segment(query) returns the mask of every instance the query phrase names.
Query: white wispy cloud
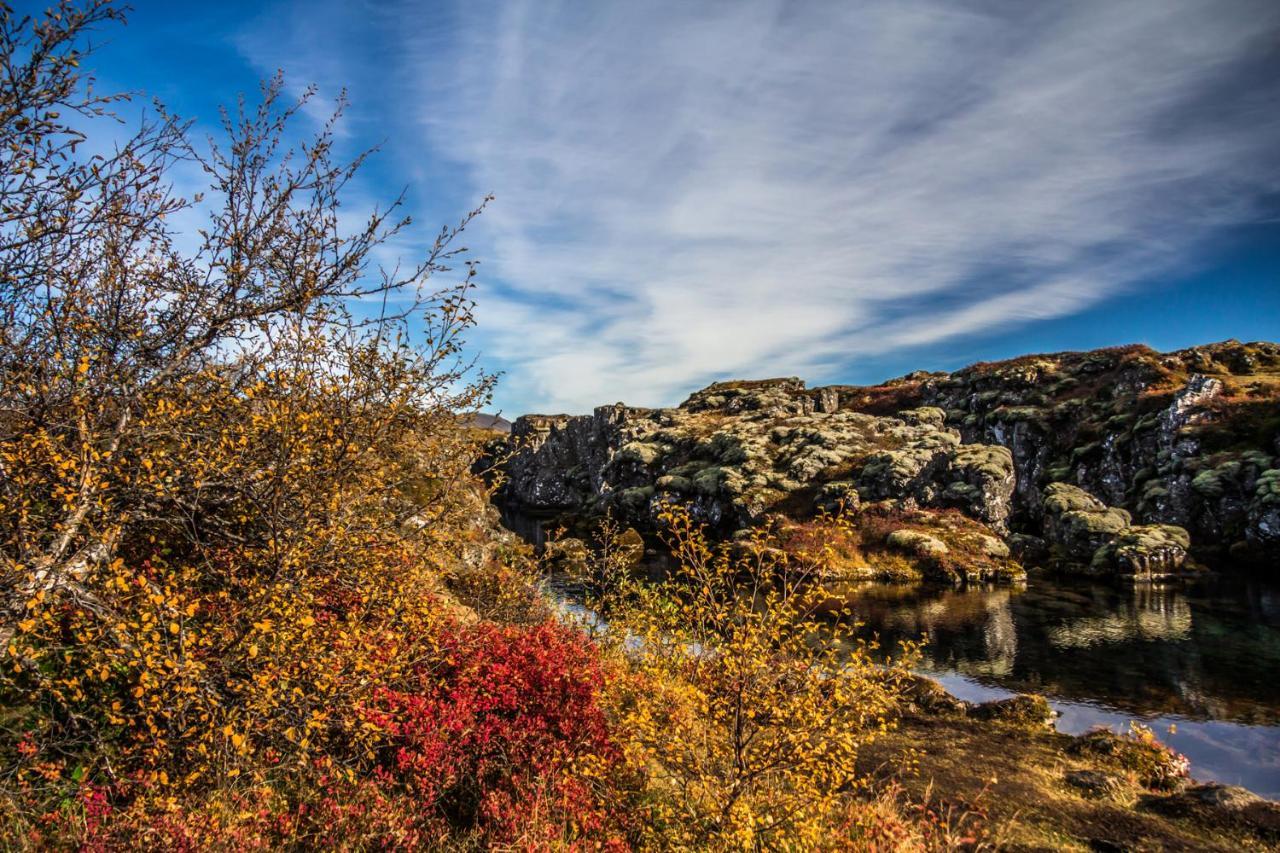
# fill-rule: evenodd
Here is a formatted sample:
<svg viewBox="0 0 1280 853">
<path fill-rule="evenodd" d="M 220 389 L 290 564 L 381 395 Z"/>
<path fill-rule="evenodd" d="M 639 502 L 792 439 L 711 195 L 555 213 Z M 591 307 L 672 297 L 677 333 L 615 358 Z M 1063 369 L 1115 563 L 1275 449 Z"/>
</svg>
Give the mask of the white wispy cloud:
<svg viewBox="0 0 1280 853">
<path fill-rule="evenodd" d="M 1269 0 L 1136 0 L 1053 4 L 895 0 L 862 2 L 509 2 L 469 2 L 444 14 L 411 2 L 384 16 L 390 46 L 377 56 L 397 111 L 387 122 L 461 167 L 474 193 L 497 193 L 473 240 L 496 285 L 480 303 L 487 350 L 508 367 L 503 396 L 513 408 L 581 410 L 609 400 L 666 405 L 704 381 L 729 375 L 835 377 L 853 358 L 1079 311 L 1126 287 L 1191 261 L 1199 244 L 1220 228 L 1260 216 L 1259 200 L 1280 188 L 1280 109 L 1275 58 L 1280 6 Z M 371 58 L 308 42 L 332 76 Z"/>
</svg>

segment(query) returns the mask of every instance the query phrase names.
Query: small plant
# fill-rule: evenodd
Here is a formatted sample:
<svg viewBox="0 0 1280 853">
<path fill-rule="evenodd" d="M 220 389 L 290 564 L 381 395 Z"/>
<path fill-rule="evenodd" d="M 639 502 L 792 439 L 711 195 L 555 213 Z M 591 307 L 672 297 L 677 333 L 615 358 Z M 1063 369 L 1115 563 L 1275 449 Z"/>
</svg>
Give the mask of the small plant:
<svg viewBox="0 0 1280 853">
<path fill-rule="evenodd" d="M 1128 733 L 1118 734 L 1104 727 L 1092 730 L 1076 739 L 1069 749 L 1072 754 L 1098 758 L 1123 770 L 1140 785 L 1154 790 L 1173 790 L 1183 785 L 1190 776 L 1190 763 L 1187 758 L 1160 741 L 1151 728 L 1136 721 L 1131 721 Z"/>
</svg>

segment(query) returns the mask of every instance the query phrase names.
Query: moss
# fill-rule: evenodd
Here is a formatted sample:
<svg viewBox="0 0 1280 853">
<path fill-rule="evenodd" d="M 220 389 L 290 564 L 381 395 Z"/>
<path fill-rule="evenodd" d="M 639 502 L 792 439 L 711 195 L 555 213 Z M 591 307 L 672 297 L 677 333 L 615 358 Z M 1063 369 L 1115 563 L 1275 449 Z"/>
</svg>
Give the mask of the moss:
<svg viewBox="0 0 1280 853">
<path fill-rule="evenodd" d="M 1242 463 L 1260 469 L 1267 469 L 1271 467 L 1272 457 L 1268 454 L 1262 451 L 1255 449 L 1251 449 L 1241 454 L 1240 459 Z"/>
<path fill-rule="evenodd" d="M 919 557 L 934 558 L 946 555 L 949 551 L 948 545 L 940 539 L 917 530 L 905 529 L 900 529 L 891 532 L 885 540 L 888 545 Z"/>
<path fill-rule="evenodd" d="M 1006 699 L 979 704 L 970 711 L 970 716 L 977 719 L 994 721 L 1025 728 L 1051 728 L 1057 715 L 1044 697 L 1036 694 L 1023 694 Z"/>
<path fill-rule="evenodd" d="M 627 512 L 636 513 L 646 509 L 655 492 L 653 486 L 646 486 L 626 489 L 620 492 L 616 499 Z"/>
<path fill-rule="evenodd" d="M 1048 467 L 1045 472 L 1047 478 L 1051 481 L 1060 481 L 1070 476 L 1072 470 L 1070 465 L 1057 465 Z"/>
<path fill-rule="evenodd" d="M 1038 421 L 1043 419 L 1044 413 L 1040 408 L 1032 406 L 1012 406 L 998 408 L 992 414 L 993 419 L 1002 422 L 1013 423 L 1023 421 Z"/>
<path fill-rule="evenodd" d="M 1060 514 L 1072 511 L 1093 511 L 1105 509 L 1105 504 L 1083 489 L 1072 484 L 1056 482 L 1048 485 L 1044 491 L 1044 508 L 1051 513 Z"/>
<path fill-rule="evenodd" d="M 660 445 L 643 442 L 631 442 L 622 446 L 616 458 L 623 462 L 633 462 L 645 465 L 651 465 L 663 456 L 663 451 Z"/>
<path fill-rule="evenodd" d="M 1237 478 L 1241 469 L 1241 463 L 1237 460 L 1232 460 L 1216 467 L 1203 470 L 1194 477 L 1191 484 L 1193 489 L 1202 496 L 1213 499 L 1222 497 L 1226 492 L 1231 482 Z"/>
<path fill-rule="evenodd" d="M 692 480 L 693 487 L 700 493 L 713 496 L 719 492 L 724 473 L 723 469 L 719 467 L 707 467 L 697 473 Z"/>
<path fill-rule="evenodd" d="M 1145 502 L 1152 502 L 1168 496 L 1169 492 L 1163 480 L 1159 479 L 1150 479 L 1144 486 L 1142 492 L 1142 500 Z"/>
<path fill-rule="evenodd" d="M 1258 482 L 1253 491 L 1254 498 L 1263 506 L 1271 506 L 1275 504 L 1280 504 L 1280 468 L 1273 468 L 1268 471 L 1263 471 L 1258 477 Z"/>
<path fill-rule="evenodd" d="M 942 408 L 927 406 L 900 411 L 896 416 L 907 423 L 915 425 L 927 425 L 941 428 L 947 419 L 947 414 Z"/>
<path fill-rule="evenodd" d="M 1087 458 L 1101 448 L 1100 442 L 1092 442 L 1076 448 L 1072 450 L 1071 457 L 1072 462 L 1074 463 Z"/>
<path fill-rule="evenodd" d="M 655 484 L 657 490 L 675 492 L 683 494 L 687 494 L 693 492 L 693 486 L 690 480 L 686 477 L 675 475 L 668 475 L 658 478 Z"/>
<path fill-rule="evenodd" d="M 950 456 L 953 466 L 976 471 L 985 476 L 995 479 L 1004 479 L 1014 476 L 1014 466 L 1011 450 L 1001 445 L 964 444 L 951 451 Z"/>
<path fill-rule="evenodd" d="M 1070 528 L 1089 535 L 1106 534 L 1116 534 L 1126 529 L 1130 525 L 1131 517 L 1127 511 L 1113 507 L 1100 510 L 1072 510 L 1062 514 L 1062 522 Z"/>
</svg>

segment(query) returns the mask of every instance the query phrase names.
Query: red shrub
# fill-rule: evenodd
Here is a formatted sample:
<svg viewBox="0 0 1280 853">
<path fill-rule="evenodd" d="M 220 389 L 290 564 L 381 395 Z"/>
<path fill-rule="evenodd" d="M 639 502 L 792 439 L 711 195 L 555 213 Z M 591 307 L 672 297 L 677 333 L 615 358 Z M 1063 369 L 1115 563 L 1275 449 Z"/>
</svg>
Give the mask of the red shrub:
<svg viewBox="0 0 1280 853">
<path fill-rule="evenodd" d="M 411 691 L 380 690 L 367 717 L 388 733 L 392 746 L 384 757 L 384 771 L 412 790 L 426 807 L 434 806 L 455 826 L 474 826 L 492 841 L 533 845 L 607 837 L 612 822 L 603 793 L 621 758 L 609 735 L 607 722 L 597 700 L 604 674 L 597 651 L 581 633 L 551 621 L 531 627 L 502 626 L 489 623 L 454 627 L 444 632 L 439 660 L 419 672 L 420 683 Z M 540 837 L 530 838 L 531 827 Z"/>
</svg>

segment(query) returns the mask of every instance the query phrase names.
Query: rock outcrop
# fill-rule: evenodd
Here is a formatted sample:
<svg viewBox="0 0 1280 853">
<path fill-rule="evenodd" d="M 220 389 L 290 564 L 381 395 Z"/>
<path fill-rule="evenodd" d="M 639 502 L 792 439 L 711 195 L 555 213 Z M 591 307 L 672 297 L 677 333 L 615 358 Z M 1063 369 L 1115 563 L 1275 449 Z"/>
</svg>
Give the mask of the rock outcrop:
<svg viewBox="0 0 1280 853">
<path fill-rule="evenodd" d="M 1078 486 L 1106 506 L 1126 510 L 1137 525 L 1172 525 L 1187 530 L 1196 556 L 1223 564 L 1280 565 L 1280 344 L 1224 342 L 1164 354 L 1137 345 L 1086 352 L 1027 356 L 1007 361 L 977 364 L 953 373 L 916 373 L 873 387 L 839 386 L 810 392 L 828 398 L 835 394 L 837 410 L 879 414 L 923 405 L 945 410 L 947 426 L 958 428 L 965 443 L 1003 446 L 1011 452 L 1017 480 L 1008 522 L 1014 530 L 1039 536 L 1050 514 L 1045 487 L 1058 481 Z"/>
<path fill-rule="evenodd" d="M 798 379 L 720 384 L 696 393 L 677 408 L 650 410 L 617 405 L 598 408 L 592 415 L 577 417 L 525 416 L 514 422 L 501 499 L 526 511 L 542 513 L 570 510 L 596 512 L 607 509 L 635 524 L 651 524 L 668 499 L 690 503 L 700 517 L 726 533 L 759 524 L 769 512 L 806 516 L 819 509 L 886 501 L 902 509 L 955 508 L 1003 533 L 1015 485 L 1012 455 L 1001 446 L 962 445 L 959 431 L 943 425 L 944 412 L 937 409 L 911 410 L 891 418 L 848 411 L 822 412 Z"/>
<path fill-rule="evenodd" d="M 1132 515 L 1124 509 L 1108 506 L 1079 487 L 1064 483 L 1052 483 L 1045 490 L 1042 502 L 1045 515 L 1044 532 L 1051 556 L 1060 566 L 1105 575 L 1122 574 L 1151 579 L 1179 574 L 1186 562 L 1190 540 L 1187 530 L 1175 525 L 1132 525 Z"/>
<path fill-rule="evenodd" d="M 724 536 L 778 514 L 804 519 L 816 512 L 886 506 L 906 512 L 958 511 L 1013 547 L 1015 555 L 1079 570 L 1153 577 L 1182 571 L 1189 551 L 1202 558 L 1277 565 L 1280 553 L 1280 344 L 1227 342 L 1165 354 L 1137 346 L 1087 352 L 1031 356 L 944 373 L 915 373 L 879 386 L 807 388 L 798 378 L 718 383 L 695 393 L 678 407 L 652 410 L 612 404 L 578 417 L 531 415 L 517 419 L 506 443 L 502 502 L 526 512 L 594 514 L 608 509 L 640 529 L 652 524 L 666 501 L 679 499 Z M 919 538 L 930 533 L 916 524 L 913 548 L 940 550 Z"/>
</svg>

